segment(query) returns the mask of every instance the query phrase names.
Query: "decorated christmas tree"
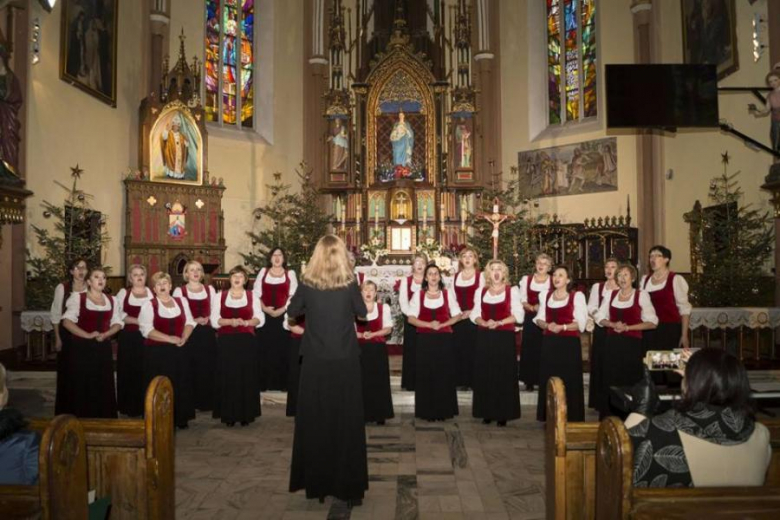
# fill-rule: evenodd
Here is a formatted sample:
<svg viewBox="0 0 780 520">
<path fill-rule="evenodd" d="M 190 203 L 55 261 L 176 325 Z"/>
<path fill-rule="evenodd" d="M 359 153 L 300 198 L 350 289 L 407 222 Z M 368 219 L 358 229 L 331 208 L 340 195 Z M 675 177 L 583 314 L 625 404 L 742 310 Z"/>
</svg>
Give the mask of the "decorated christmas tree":
<svg viewBox="0 0 780 520">
<path fill-rule="evenodd" d="M 101 252 L 109 238 L 105 230 L 104 216 L 90 207 L 89 201 L 92 197 L 77 187 L 83 171 L 78 165 L 71 169 L 72 185 L 69 187 L 55 181 L 67 194 L 63 204 L 57 205 L 44 200 L 42 204 L 44 218 L 55 221 L 51 229 L 33 225 L 32 228 L 38 244 L 42 250 L 42 255 L 33 255 L 28 249 L 27 256 L 26 307 L 32 309 L 45 309 L 50 306 L 54 288 L 58 283 L 68 279 L 67 267 L 74 259 L 83 258 L 92 266 L 102 264 Z"/>
<path fill-rule="evenodd" d="M 312 171 L 303 161 L 296 170 L 300 190 L 294 193 L 290 193 L 291 186 L 282 182 L 280 173 L 274 173 L 275 182 L 268 186 L 271 196 L 267 204 L 254 209 L 254 217 L 258 221 L 260 230 L 247 233 L 252 241 L 253 249 L 250 253 L 241 253 L 246 265 L 256 272 L 267 265 L 267 256 L 273 248 L 280 247 L 285 250 L 288 267 L 300 273 L 301 264 L 308 261 L 320 237 L 327 233 L 330 217 L 321 207 L 320 194 L 312 182 Z"/>
<path fill-rule="evenodd" d="M 691 224 L 692 270 L 691 297 L 699 307 L 755 306 L 762 288 L 762 277 L 768 276 L 766 266 L 771 254 L 774 239 L 769 212 L 757 209 L 749 204 L 740 204 L 743 194 L 736 179 L 740 172 L 728 173 L 728 153 L 723 155 L 724 173 L 710 181 L 709 195 L 712 205 L 704 208 L 697 202 L 693 211 L 685 215 L 686 221 Z"/>
</svg>

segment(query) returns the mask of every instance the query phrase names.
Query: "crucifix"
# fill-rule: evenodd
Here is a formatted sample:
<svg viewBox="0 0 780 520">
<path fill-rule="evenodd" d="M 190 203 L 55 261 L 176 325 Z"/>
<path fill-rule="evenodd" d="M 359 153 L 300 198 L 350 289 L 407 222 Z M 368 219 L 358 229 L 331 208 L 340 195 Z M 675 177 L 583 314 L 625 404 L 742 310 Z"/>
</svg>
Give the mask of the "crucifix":
<svg viewBox="0 0 780 520">
<path fill-rule="evenodd" d="M 498 259 L 498 249 L 499 229 L 500 225 L 506 221 L 514 218 L 513 216 L 500 213 L 499 208 L 499 199 L 494 197 L 493 212 L 488 214 L 484 213 L 477 216 L 481 219 L 485 219 L 493 225 L 492 237 L 493 247 L 493 259 Z"/>
</svg>

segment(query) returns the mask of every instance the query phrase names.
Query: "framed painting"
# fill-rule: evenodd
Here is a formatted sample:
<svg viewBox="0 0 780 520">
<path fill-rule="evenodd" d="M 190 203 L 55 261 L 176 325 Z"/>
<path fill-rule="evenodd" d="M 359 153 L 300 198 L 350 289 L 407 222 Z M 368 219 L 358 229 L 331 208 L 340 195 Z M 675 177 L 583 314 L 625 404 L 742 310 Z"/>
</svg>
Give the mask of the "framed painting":
<svg viewBox="0 0 780 520">
<path fill-rule="evenodd" d="M 60 54 L 60 78 L 76 87 L 110 105 L 116 108 L 117 19 L 118 9 L 118 0 L 64 0 L 62 4 Z"/>
<path fill-rule="evenodd" d="M 203 184 L 203 142 L 202 135 L 194 117 L 183 105 L 176 103 L 162 111 L 159 117 L 154 124 L 149 135 L 149 172 L 151 181 L 190 184 Z"/>
<path fill-rule="evenodd" d="M 682 0 L 683 51 L 684 63 L 695 64 L 715 64 L 717 68 L 718 79 L 722 79 L 739 69 L 736 36 L 736 15 L 735 0 Z"/>
</svg>

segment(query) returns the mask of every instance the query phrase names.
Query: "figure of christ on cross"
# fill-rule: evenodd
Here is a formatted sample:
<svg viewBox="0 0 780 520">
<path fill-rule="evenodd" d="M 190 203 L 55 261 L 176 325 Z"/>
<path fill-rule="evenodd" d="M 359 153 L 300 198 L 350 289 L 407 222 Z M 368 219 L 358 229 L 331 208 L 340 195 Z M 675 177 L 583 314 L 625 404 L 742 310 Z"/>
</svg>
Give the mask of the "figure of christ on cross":
<svg viewBox="0 0 780 520">
<path fill-rule="evenodd" d="M 497 196 L 494 200 L 493 209 L 492 213 L 488 214 L 480 214 L 478 217 L 486 220 L 493 225 L 492 237 L 493 247 L 493 259 L 498 259 L 498 249 L 499 229 L 500 225 L 506 221 L 514 218 L 513 216 L 500 213 L 499 208 L 499 201 Z"/>
</svg>

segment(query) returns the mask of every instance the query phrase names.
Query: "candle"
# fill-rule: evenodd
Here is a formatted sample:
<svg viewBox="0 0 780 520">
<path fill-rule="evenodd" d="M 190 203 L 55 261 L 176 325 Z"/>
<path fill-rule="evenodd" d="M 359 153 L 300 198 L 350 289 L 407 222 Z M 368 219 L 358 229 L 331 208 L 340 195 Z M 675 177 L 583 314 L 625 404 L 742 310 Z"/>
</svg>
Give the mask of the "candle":
<svg viewBox="0 0 780 520">
<path fill-rule="evenodd" d="M 426 203 L 423 207 L 423 214 L 422 218 L 424 225 L 427 220 L 427 205 Z"/>
<path fill-rule="evenodd" d="M 379 221 L 379 208 L 378 203 L 375 203 L 374 213 L 375 227 L 378 227 Z"/>
<path fill-rule="evenodd" d="M 346 207 L 344 206 L 342 206 L 341 221 L 341 228 L 343 232 L 345 230 L 346 212 Z"/>
</svg>

